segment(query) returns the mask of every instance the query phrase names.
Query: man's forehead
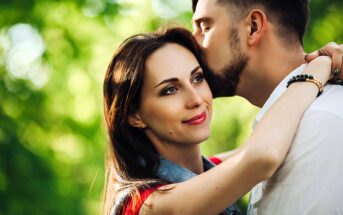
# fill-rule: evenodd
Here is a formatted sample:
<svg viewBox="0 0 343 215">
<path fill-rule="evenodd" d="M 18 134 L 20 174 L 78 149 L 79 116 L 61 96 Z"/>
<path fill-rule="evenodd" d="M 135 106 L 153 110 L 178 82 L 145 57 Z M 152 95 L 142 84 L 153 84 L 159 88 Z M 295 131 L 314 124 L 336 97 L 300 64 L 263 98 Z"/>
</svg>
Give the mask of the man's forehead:
<svg viewBox="0 0 343 215">
<path fill-rule="evenodd" d="M 218 10 L 219 5 L 217 5 L 217 0 L 199 0 L 196 6 L 195 11 L 193 15 L 193 20 L 196 20 L 204 18 L 208 18 L 215 15 L 216 10 Z"/>
</svg>

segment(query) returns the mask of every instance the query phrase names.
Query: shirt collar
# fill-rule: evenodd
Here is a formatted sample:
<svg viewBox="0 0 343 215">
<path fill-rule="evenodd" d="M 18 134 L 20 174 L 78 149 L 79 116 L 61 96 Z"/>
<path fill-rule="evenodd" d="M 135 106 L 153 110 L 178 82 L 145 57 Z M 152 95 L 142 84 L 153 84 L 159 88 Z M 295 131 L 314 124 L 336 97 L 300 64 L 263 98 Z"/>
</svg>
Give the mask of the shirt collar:
<svg viewBox="0 0 343 215">
<path fill-rule="evenodd" d="M 257 123 L 261 120 L 264 115 L 275 102 L 285 91 L 287 87 L 287 83 L 289 79 L 293 76 L 301 74 L 305 68 L 306 64 L 303 64 L 297 68 L 290 73 L 279 83 L 263 106 L 260 111 L 257 115 L 254 121 L 253 127 L 255 127 Z"/>
</svg>

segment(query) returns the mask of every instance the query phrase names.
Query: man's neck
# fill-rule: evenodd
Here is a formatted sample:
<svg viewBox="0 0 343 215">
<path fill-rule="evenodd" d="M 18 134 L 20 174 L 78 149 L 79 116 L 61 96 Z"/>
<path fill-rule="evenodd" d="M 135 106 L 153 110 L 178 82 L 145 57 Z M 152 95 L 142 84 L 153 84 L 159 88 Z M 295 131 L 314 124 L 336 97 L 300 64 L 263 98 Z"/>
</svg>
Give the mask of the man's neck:
<svg viewBox="0 0 343 215">
<path fill-rule="evenodd" d="M 246 69 L 243 73 L 239 84 L 237 90 L 237 95 L 241 96 L 245 98 L 251 103 L 259 107 L 262 107 L 278 84 L 290 73 L 295 69 L 305 62 L 304 58 L 305 54 L 301 46 L 297 47 L 298 48 L 288 49 L 279 47 L 268 50 L 264 50 L 265 55 L 262 54 L 257 56 L 255 59 L 251 59 L 249 64 Z"/>
</svg>

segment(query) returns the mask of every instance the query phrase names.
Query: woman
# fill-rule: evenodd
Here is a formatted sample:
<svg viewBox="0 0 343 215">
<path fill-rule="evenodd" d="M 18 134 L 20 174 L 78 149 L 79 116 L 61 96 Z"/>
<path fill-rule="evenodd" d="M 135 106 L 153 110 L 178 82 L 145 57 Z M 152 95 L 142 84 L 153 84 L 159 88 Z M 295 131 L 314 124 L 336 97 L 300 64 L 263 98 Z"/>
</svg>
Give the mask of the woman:
<svg viewBox="0 0 343 215">
<path fill-rule="evenodd" d="M 152 34 L 143 34 L 134 36 L 126 40 L 115 53 L 108 68 L 104 83 L 105 115 L 110 140 L 108 149 L 107 174 L 105 193 L 105 214 L 241 214 L 233 203 L 251 189 L 255 184 L 270 177 L 277 169 L 283 160 L 289 148 L 298 123 L 304 111 L 317 96 L 318 90 L 317 84 L 304 82 L 291 84 L 289 88 L 267 113 L 244 145 L 236 150 L 220 165 L 215 167 L 200 155 L 199 144 L 209 137 L 212 108 L 212 95 L 205 78 L 211 79 L 196 44 L 187 30 L 176 28 Z M 321 57 L 310 63 L 304 72 L 310 74 L 322 83 L 326 83 L 330 75 L 331 61 L 327 58 Z"/>
</svg>

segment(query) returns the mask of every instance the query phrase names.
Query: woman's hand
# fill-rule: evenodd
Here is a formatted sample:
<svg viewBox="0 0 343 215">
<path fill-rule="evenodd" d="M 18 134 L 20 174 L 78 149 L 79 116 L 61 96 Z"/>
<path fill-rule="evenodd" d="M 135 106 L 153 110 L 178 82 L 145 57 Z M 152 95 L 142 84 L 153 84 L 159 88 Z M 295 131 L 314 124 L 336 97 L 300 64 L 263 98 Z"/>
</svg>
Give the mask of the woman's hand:
<svg viewBox="0 0 343 215">
<path fill-rule="evenodd" d="M 323 86 L 324 85 L 328 82 L 328 80 L 332 78 L 331 68 L 332 62 L 331 58 L 327 56 L 319 56 L 310 62 L 306 67 L 303 73 L 305 74 L 309 74 L 314 76 L 314 78 L 322 82 Z"/>
<path fill-rule="evenodd" d="M 320 56 L 327 56 L 331 57 L 332 61 L 332 72 L 334 72 L 335 68 L 339 73 L 339 79 L 343 79 L 343 44 L 341 44 L 339 45 L 334 42 L 331 42 L 326 45 L 318 50 L 308 54 L 307 56 L 306 54 L 305 60 L 308 62 L 310 62 L 316 58 Z"/>
</svg>

